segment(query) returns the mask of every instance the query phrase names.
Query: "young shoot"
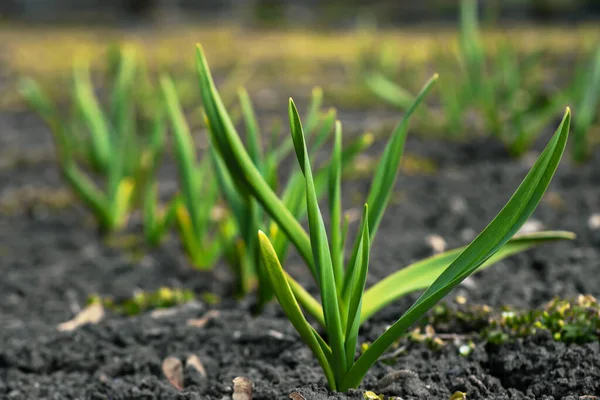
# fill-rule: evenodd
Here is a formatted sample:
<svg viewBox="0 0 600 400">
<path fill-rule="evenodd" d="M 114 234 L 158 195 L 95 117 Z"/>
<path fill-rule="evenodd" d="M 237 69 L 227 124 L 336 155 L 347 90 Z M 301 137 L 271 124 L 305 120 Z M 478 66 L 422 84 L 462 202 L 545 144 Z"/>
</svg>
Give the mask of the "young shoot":
<svg viewBox="0 0 600 400">
<path fill-rule="evenodd" d="M 263 261 L 276 296 L 289 319 L 317 359 L 332 390 L 343 391 L 358 387 L 370 368 L 385 351 L 411 326 L 461 282 L 500 253 L 499 257 L 522 250 L 544 241 L 571 238 L 571 234 L 564 232 L 548 233 L 510 240 L 532 213 L 543 196 L 563 154 L 569 130 L 570 114 L 568 109 L 559 128 L 545 150 L 510 200 L 491 223 L 466 248 L 456 251 L 442 261 L 440 256 L 426 260 L 404 270 L 405 274 L 395 274 L 375 286 L 377 292 L 369 296 L 365 288 L 372 234 L 377 230 L 377 223 L 371 223 L 371 217 L 378 218 L 377 201 L 373 201 L 375 213 L 365 204 L 360 228 L 349 260 L 342 269 L 334 263 L 342 258 L 343 250 L 333 239 L 340 227 L 332 224 L 329 236 L 315 194 L 313 176 L 300 120 L 294 104 L 290 100 L 290 124 L 298 161 L 306 182 L 306 197 L 312 257 L 321 299 L 322 324 L 327 336 L 327 341 L 312 327 L 303 314 L 300 304 L 306 304 L 306 291 L 300 295 L 291 287 L 296 284 L 288 278 L 268 238 L 263 232 L 259 232 Z M 395 297 L 394 288 L 403 286 L 405 291 L 420 289 L 424 280 L 428 285 L 427 289 L 409 309 L 359 356 L 355 358 L 358 333 L 361 324 L 367 317 L 390 301 L 389 290 Z M 333 151 L 335 160 L 341 141 L 341 135 L 338 129 Z M 316 300 L 311 298 L 308 308 L 315 307 Z M 334 206 L 334 210 L 341 207 L 339 200 Z M 333 186 L 339 185 L 339 180 L 334 179 Z M 376 176 L 373 187 L 378 181 Z"/>
<path fill-rule="evenodd" d="M 253 162 L 226 111 L 214 84 L 202 48 L 198 47 L 197 57 L 201 92 L 213 145 L 225 162 L 221 164 L 236 181 L 240 195 L 255 199 L 276 224 L 276 232 L 283 232 L 294 245 L 306 263 L 320 290 L 321 302 L 317 301 L 284 270 L 273 243 L 272 232 L 261 232 L 259 236 L 262 264 L 277 298 L 295 327 L 316 356 L 333 390 L 344 390 L 358 386 L 368 370 L 382 353 L 409 327 L 459 283 L 473 272 L 503 258 L 547 241 L 573 238 L 572 234 L 565 232 L 541 232 L 511 239 L 537 206 L 556 169 L 566 143 L 570 118 L 568 109 L 561 125 L 545 151 L 512 198 L 489 226 L 466 248 L 453 250 L 417 263 L 388 277 L 374 292 L 364 290 L 370 249 L 392 192 L 401 160 L 410 118 L 438 77 L 432 78 L 419 93 L 390 137 L 376 170 L 364 210 L 362 224 L 347 261 L 344 257 L 348 221 L 341 222 L 340 172 L 343 158 L 341 124 L 336 122 L 331 168 L 326 180 L 329 195 L 330 221 L 331 230 L 328 237 L 318 204 L 318 175 L 313 173 L 305 136 L 295 105 L 290 101 L 289 109 L 292 140 L 305 185 L 304 192 L 309 229 L 308 233 L 272 189 Z M 417 302 L 359 358 L 355 360 L 356 340 L 360 324 L 386 305 L 405 294 L 420 289 L 427 289 Z M 312 316 L 326 330 L 328 342 L 323 339 L 304 317 L 303 310 Z"/>
</svg>

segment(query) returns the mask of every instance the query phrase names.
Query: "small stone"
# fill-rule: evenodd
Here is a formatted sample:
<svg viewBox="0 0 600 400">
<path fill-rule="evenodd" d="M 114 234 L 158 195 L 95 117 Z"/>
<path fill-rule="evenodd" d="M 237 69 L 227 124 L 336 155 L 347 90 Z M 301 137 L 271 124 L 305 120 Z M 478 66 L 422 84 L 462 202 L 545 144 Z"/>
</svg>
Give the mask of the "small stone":
<svg viewBox="0 0 600 400">
<path fill-rule="evenodd" d="M 436 254 L 444 252 L 446 248 L 446 241 L 440 235 L 434 234 L 433 235 L 429 235 L 426 237 L 426 241 Z"/>
<path fill-rule="evenodd" d="M 233 389 L 232 400 L 252 400 L 253 392 L 253 384 L 248 378 L 244 377 L 237 377 L 233 379 Z"/>
<path fill-rule="evenodd" d="M 590 216 L 587 223 L 589 228 L 592 230 L 596 230 L 600 229 L 600 214 L 596 213 L 595 213 L 591 215 Z"/>
<path fill-rule="evenodd" d="M 472 290 L 476 288 L 477 286 L 476 281 L 472 278 L 474 277 L 470 276 L 466 278 L 459 284 L 462 286 Z"/>
<path fill-rule="evenodd" d="M 460 231 L 460 236 L 461 240 L 465 242 L 469 242 L 473 240 L 477 235 L 477 233 L 474 229 L 470 228 L 465 228 Z"/>
<path fill-rule="evenodd" d="M 461 215 L 465 213 L 467 210 L 467 204 L 464 198 L 456 196 L 450 198 L 450 209 L 453 213 Z"/>
<path fill-rule="evenodd" d="M 538 232 L 542 230 L 543 230 L 544 226 L 543 225 L 540 221 L 533 219 L 529 219 L 531 220 L 526 221 L 524 225 L 520 228 L 517 234 L 522 234 Z"/>
</svg>

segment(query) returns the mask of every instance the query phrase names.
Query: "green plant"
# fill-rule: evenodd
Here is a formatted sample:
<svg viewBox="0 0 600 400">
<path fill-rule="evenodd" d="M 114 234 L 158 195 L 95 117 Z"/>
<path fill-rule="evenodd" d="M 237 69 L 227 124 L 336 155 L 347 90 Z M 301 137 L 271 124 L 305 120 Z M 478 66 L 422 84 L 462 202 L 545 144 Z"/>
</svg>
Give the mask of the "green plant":
<svg viewBox="0 0 600 400">
<path fill-rule="evenodd" d="M 290 123 L 299 163 L 306 177 L 310 240 L 321 297 L 324 327 L 328 338 L 327 343 L 306 320 L 299 305 L 299 296 L 295 295 L 268 238 L 260 232 L 262 256 L 276 295 L 287 316 L 316 356 L 332 389 L 344 391 L 359 385 L 369 369 L 377 360 L 406 330 L 464 279 L 478 269 L 504 246 L 529 217 L 541 199 L 560 161 L 567 140 L 570 114 L 568 110 L 560 127 L 544 152 L 513 196 L 488 227 L 450 262 L 443 264 L 442 273 L 433 274 L 427 279 L 433 282 L 413 305 L 355 361 L 358 330 L 363 319 L 363 303 L 366 309 L 383 307 L 387 300 L 380 297 L 384 294 L 379 287 L 378 297 L 366 298 L 365 289 L 371 237 L 370 215 L 369 208 L 365 203 L 362 222 L 351 256 L 345 268 L 341 269 L 334 262 L 343 249 L 330 242 L 314 191 L 313 178 L 301 124 L 294 104 L 290 101 Z M 391 286 L 412 284 L 410 272 L 407 276 L 393 276 L 388 282 Z M 421 271 L 427 271 L 429 264 L 436 264 L 436 260 L 427 260 L 421 266 Z M 331 225 L 331 239 L 339 227 Z M 372 187 L 378 188 L 379 181 L 377 173 Z M 568 234 L 550 235 L 554 238 L 567 238 Z M 420 274 L 414 274 L 412 281 L 421 279 Z M 375 202 L 375 210 L 382 208 Z M 334 148 L 334 158 L 336 152 L 337 144 Z M 334 207 L 341 208 L 339 203 Z"/>
<path fill-rule="evenodd" d="M 456 74 L 446 74 L 448 80 L 453 79 L 454 90 L 450 90 L 448 94 L 444 94 L 446 115 L 453 129 L 461 129 L 465 112 L 470 109 L 477 111 L 483 122 L 483 129 L 497 137 L 513 155 L 518 156 L 527 151 L 545 126 L 554 115 L 557 105 L 554 101 L 538 104 L 536 96 L 539 91 L 539 79 L 536 79 L 535 68 L 539 62 L 540 54 L 535 52 L 522 59 L 515 47 L 508 42 L 500 43 L 495 55 L 486 49 L 480 34 L 477 2 L 473 0 L 462 0 L 460 8 L 459 55 L 460 71 Z"/>
<path fill-rule="evenodd" d="M 582 67 L 580 67 L 570 94 L 577 107 L 573 117 L 573 157 L 576 161 L 581 162 L 585 161 L 589 156 L 590 152 L 590 146 L 588 134 L 597 117 L 600 100 L 600 47 L 598 47 L 591 62 Z"/>
<path fill-rule="evenodd" d="M 124 48 L 115 81 L 111 92 L 108 112 L 103 111 L 95 94 L 90 75 L 89 65 L 81 60 L 75 63 L 73 74 L 73 97 L 74 107 L 72 119 L 68 120 L 61 117 L 59 110 L 32 79 L 23 79 L 20 83 L 20 92 L 33 109 L 37 111 L 50 127 L 54 138 L 58 161 L 63 176 L 70 186 L 95 215 L 102 230 L 107 231 L 117 230 L 125 224 L 134 201 L 136 175 L 139 171 L 141 155 L 145 150 L 142 139 L 135 136 L 136 124 L 134 105 L 131 99 L 133 87 L 132 83 L 136 68 L 135 55 L 131 49 Z M 96 177 L 85 173 L 78 164 L 82 164 L 105 180 L 105 193 L 96 184 Z"/>
<path fill-rule="evenodd" d="M 259 233 L 263 266 L 271 282 L 271 287 L 292 322 L 317 357 L 333 390 L 345 390 L 358 385 L 370 367 L 392 342 L 424 313 L 461 281 L 476 270 L 496 260 L 546 241 L 571 238 L 573 234 L 562 232 L 545 232 L 509 240 L 531 214 L 540 200 L 557 166 L 565 147 L 570 119 L 568 110 L 556 134 L 519 189 L 494 221 L 467 248 L 454 250 L 416 264 L 408 269 L 408 273 L 391 275 L 389 287 L 400 286 L 399 290 L 389 298 L 380 290 L 371 297 L 363 296 L 370 247 L 390 197 L 402 154 L 410 117 L 438 77 L 433 78 L 416 97 L 412 105 L 390 138 L 377 169 L 363 214 L 363 221 L 345 269 L 343 251 L 346 240 L 347 224 L 340 226 L 341 205 L 339 172 L 341 167 L 341 124 L 336 124 L 332 166 L 328 179 L 329 204 L 332 221 L 329 241 L 317 201 L 317 175 L 313 176 L 304 135 L 295 105 L 290 101 L 290 124 L 294 146 L 304 179 L 310 235 L 306 232 L 265 181 L 247 153 L 219 97 L 202 50 L 199 46 L 197 54 L 201 93 L 209 124 L 212 142 L 231 175 L 237 177 L 240 193 L 256 199 L 298 250 L 319 286 L 321 294 L 321 305 L 282 269 L 275 247 L 265 233 Z M 361 322 L 394 299 L 424 286 L 429 287 L 414 306 L 354 363 L 354 356 L 357 333 Z M 324 326 L 330 344 L 325 342 L 303 316 L 300 305 Z"/>
<path fill-rule="evenodd" d="M 482 129 L 498 138 L 512 155 L 519 156 L 528 150 L 554 115 L 563 98 L 557 96 L 550 100 L 540 99 L 540 81 L 536 72 L 541 53 L 534 53 L 521 58 L 515 47 L 508 42 L 500 44 L 495 54 L 484 47 L 479 28 L 477 2 L 473 0 L 462 0 L 460 10 L 460 20 L 458 58 L 458 66 L 453 59 L 444 60 L 439 92 L 444 113 L 443 130 L 452 134 L 459 134 L 464 131 L 464 120 L 468 111 L 474 110 Z M 415 98 L 403 88 L 388 78 L 384 72 L 372 72 L 366 74 L 365 81 L 372 92 L 385 101 L 402 109 L 407 109 Z M 427 113 L 427 120 L 435 120 L 435 114 Z"/>
<path fill-rule="evenodd" d="M 217 203 L 219 192 L 218 186 L 211 168 L 210 158 L 206 157 L 198 164 L 196 160 L 195 146 L 191 133 L 180 105 L 173 81 L 166 75 L 161 77 L 160 82 L 167 112 L 172 127 L 174 151 L 179 173 L 180 193 L 171 202 L 160 223 L 161 228 L 167 227 L 173 219 L 177 219 L 181 239 L 186 252 L 194 266 L 204 269 L 213 267 L 221 253 L 222 248 L 220 239 L 213 239 L 209 234 L 211 219 L 211 214 Z"/>
<path fill-rule="evenodd" d="M 225 199 L 231 211 L 234 230 L 227 254 L 235 273 L 239 278 L 237 291 L 239 295 L 244 295 L 256 284 L 258 284 L 258 310 L 273 297 L 265 276 L 261 273 L 258 242 L 256 232 L 260 229 L 269 231 L 278 255 L 282 260 L 287 257 L 290 242 L 283 232 L 279 231 L 275 222 L 266 216 L 255 199 L 240 192 L 233 175 L 228 169 L 223 158 L 213 145 L 210 149 L 219 183 Z M 278 180 L 279 166 L 293 150 L 292 140 L 286 140 L 278 145 L 275 140 L 279 135 L 279 131 L 274 129 L 273 138 L 266 146 L 262 142 L 261 130 L 256 118 L 253 104 L 246 90 L 242 88 L 237 91 L 245 128 L 248 156 L 262 178 L 272 191 L 281 191 L 281 197 L 285 206 L 298 221 L 306 214 L 302 204 L 304 189 L 303 180 L 299 171 L 293 171 L 287 178 L 285 185 L 281 189 Z M 332 109 L 325 111 L 321 110 L 323 91 L 318 87 L 313 89 L 306 117 L 307 123 L 307 136 L 312 143 L 311 150 L 318 151 L 331 137 L 335 123 L 336 111 Z M 361 136 L 345 149 L 342 156 L 342 168 L 350 166 L 355 157 L 372 143 L 372 135 L 366 134 Z M 325 163 L 317 173 L 318 197 L 326 193 L 326 178 L 331 167 L 331 163 Z"/>
</svg>

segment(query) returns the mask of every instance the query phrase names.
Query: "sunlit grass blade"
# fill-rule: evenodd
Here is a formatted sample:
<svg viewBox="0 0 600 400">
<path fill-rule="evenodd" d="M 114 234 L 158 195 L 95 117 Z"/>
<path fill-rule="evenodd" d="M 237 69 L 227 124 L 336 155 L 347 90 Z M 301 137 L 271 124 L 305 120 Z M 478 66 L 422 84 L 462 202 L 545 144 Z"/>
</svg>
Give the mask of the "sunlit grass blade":
<svg viewBox="0 0 600 400">
<path fill-rule="evenodd" d="M 74 95 L 75 103 L 84 119 L 88 127 L 91 138 L 91 150 L 90 154 L 94 168 L 103 172 L 107 172 L 111 154 L 112 145 L 110 127 L 94 93 L 90 76 L 89 64 L 83 60 L 79 60 L 74 65 L 73 71 Z"/>
<path fill-rule="evenodd" d="M 341 155 L 343 171 L 347 168 L 353 168 L 353 163 L 356 157 L 371 146 L 374 141 L 374 135 L 371 133 L 366 133 L 351 141 L 349 145 L 343 149 Z"/>
<path fill-rule="evenodd" d="M 347 320 L 345 332 L 345 342 L 347 366 L 347 370 L 350 370 L 354 362 L 354 355 L 356 350 L 359 328 L 361 324 L 361 318 L 363 298 L 369 263 L 370 243 L 368 228 L 368 206 L 365 204 L 363 212 L 363 220 L 360 234 L 361 240 L 359 247 L 358 256 L 355 261 L 355 265 L 352 272 L 352 278 L 349 299 L 347 306 Z"/>
<path fill-rule="evenodd" d="M 377 360 L 410 326 L 468 276 L 475 271 L 509 241 L 531 215 L 541 200 L 557 168 L 565 148 L 569 132 L 570 118 L 570 112 L 568 108 L 562 122 L 546 148 L 511 198 L 490 224 L 472 241 L 429 287 L 399 320 L 388 329 L 375 341 L 364 352 L 349 371 L 338 390 L 344 390 L 358 386 L 370 368 Z"/>
<path fill-rule="evenodd" d="M 318 334 L 306 320 L 296 300 L 287 280 L 283 269 L 267 236 L 263 232 L 258 232 L 262 259 L 271 282 L 271 285 L 282 308 L 290 321 L 297 331 L 316 357 L 324 373 L 331 388 L 336 391 L 336 382 L 333 371 L 330 365 L 331 354 L 326 354 L 326 347 Z"/>
<path fill-rule="evenodd" d="M 346 370 L 346 361 L 344 343 L 344 332 L 340 312 L 331 255 L 324 223 L 319 207 L 313 179 L 312 172 L 304 135 L 299 115 L 291 98 L 289 108 L 290 128 L 298 161 L 305 177 L 306 187 L 306 199 L 311 248 L 317 272 L 328 337 L 332 353 L 334 374 L 337 381 L 341 380 Z"/>
<path fill-rule="evenodd" d="M 71 188 L 86 205 L 91 209 L 93 213 L 98 219 L 101 231 L 109 231 L 119 225 L 114 219 L 110 212 L 107 197 L 96 185 L 90 178 L 81 172 L 75 164 L 69 164 L 63 171 L 63 175 Z"/>
<path fill-rule="evenodd" d="M 200 83 L 200 89 L 209 125 L 209 130 L 212 138 L 212 142 L 217 148 L 221 156 L 229 168 L 236 172 L 246 189 L 250 189 L 263 206 L 276 221 L 279 226 L 288 236 L 295 245 L 302 257 L 306 262 L 315 277 L 316 272 L 312 258 L 310 239 L 300 224 L 282 203 L 262 176 L 260 172 L 252 162 L 222 102 L 216 89 L 205 57 L 200 45 L 197 45 L 197 66 Z"/>
<path fill-rule="evenodd" d="M 307 209 L 303 206 L 305 199 L 304 191 L 305 185 L 301 174 L 298 170 L 290 178 L 281 196 L 281 198 L 285 206 L 297 220 L 301 220 L 305 215 Z M 373 142 L 373 135 L 367 133 L 354 140 L 345 148 L 341 151 L 341 165 L 342 175 L 348 169 L 352 168 L 356 156 L 369 147 Z M 281 260 L 285 259 L 290 242 L 286 235 L 278 229 L 276 223 L 272 223 L 270 231 L 272 243 L 277 253 Z M 332 167 L 332 160 L 329 160 L 325 165 L 321 166 L 314 176 L 315 188 L 319 199 L 328 189 L 330 171 Z M 272 233 L 274 229 L 278 230 L 276 236 Z M 340 248 L 344 248 L 345 241 Z"/>
<path fill-rule="evenodd" d="M 343 285 L 344 269 L 343 259 L 344 251 L 342 244 L 342 228 L 341 224 L 342 214 L 341 184 L 342 166 L 341 154 L 342 142 L 342 132 L 341 123 L 338 119 L 335 124 L 334 144 L 333 149 L 331 167 L 329 171 L 329 191 L 328 195 L 330 218 L 331 244 L 331 254 L 336 286 L 340 291 Z"/>
<path fill-rule="evenodd" d="M 416 262 L 388 276 L 381 281 L 366 289 L 363 299 L 361 315 L 361 324 L 365 322 L 376 313 L 387 305 L 411 292 L 425 289 L 433 283 L 446 267 L 450 265 L 466 247 L 460 247 Z M 486 268 L 510 256 L 527 250 L 533 247 L 560 240 L 571 240 L 576 237 L 573 233 L 565 231 L 544 231 L 539 232 L 516 235 L 482 265 L 478 270 Z M 306 293 L 296 297 L 301 305 L 324 328 L 323 310 L 316 300 L 310 294 Z M 295 294 L 297 293 L 295 286 L 290 282 Z"/>
<path fill-rule="evenodd" d="M 262 157 L 262 152 L 260 138 L 260 130 L 252 102 L 247 92 L 243 87 L 238 90 L 238 96 L 246 128 L 248 153 L 250 157 L 259 170 L 263 171 L 263 166 L 261 165 Z"/>
<path fill-rule="evenodd" d="M 336 121 L 336 117 L 337 113 L 335 109 L 331 107 L 323 116 L 318 127 L 313 135 L 314 137 L 314 141 L 310 147 L 311 153 L 319 150 L 322 146 L 330 137 L 333 132 Z"/>
<path fill-rule="evenodd" d="M 19 81 L 18 89 L 21 95 L 26 101 L 42 118 L 49 126 L 54 139 L 58 162 L 64 166 L 70 164 L 74 161 L 72 145 L 70 138 L 63 123 L 60 118 L 59 113 L 56 107 L 53 103 L 34 80 L 29 78 L 24 78 Z"/>
<path fill-rule="evenodd" d="M 122 225 L 125 211 L 123 209 L 129 202 L 132 193 L 131 182 L 122 185 L 116 198 L 111 199 L 99 189 L 95 182 L 81 171 L 75 161 L 70 133 L 61 120 L 58 111 L 54 105 L 33 80 L 28 79 L 20 82 L 20 92 L 28 102 L 42 117 L 51 128 L 57 149 L 57 156 L 62 175 L 71 188 L 76 194 L 91 210 L 96 217 L 101 231 L 111 231 Z"/>
<path fill-rule="evenodd" d="M 485 62 L 485 55 L 479 32 L 478 11 L 477 0 L 462 0 L 460 10 L 460 27 L 459 40 L 461 56 L 466 65 L 468 76 L 469 88 L 471 95 L 477 98 L 480 93 L 479 89 L 484 85 L 483 78 L 483 70 Z"/>
<path fill-rule="evenodd" d="M 200 189 L 195 168 L 196 168 L 196 161 L 195 146 L 188 126 L 180 106 L 172 80 L 164 75 L 161 79 L 161 85 L 169 119 L 173 128 L 174 146 L 180 177 L 181 191 L 185 205 L 188 211 L 191 227 L 195 237 L 199 238 L 203 236 L 203 227 L 198 226 L 198 221 L 200 212 Z"/>
<path fill-rule="evenodd" d="M 323 92 L 322 88 L 318 87 L 314 87 L 311 94 L 311 98 L 307 113 L 305 117 L 305 127 L 304 127 L 307 137 L 309 139 L 317 127 L 319 120 L 319 114 L 322 106 L 323 100 Z"/>
<path fill-rule="evenodd" d="M 399 270 L 380 281 L 366 290 L 363 300 L 363 307 L 360 322 L 364 322 L 387 305 L 407 294 L 414 291 L 425 289 L 437 279 L 447 266 L 451 264 L 466 247 L 460 247 L 419 261 Z M 562 231 L 548 231 L 516 235 L 510 240 L 485 262 L 480 266 L 479 270 L 490 266 L 507 257 L 527 250 L 533 247 L 558 240 L 570 240 L 575 238 L 574 233 Z"/>
<path fill-rule="evenodd" d="M 142 188 L 143 192 L 141 195 L 143 226 L 145 239 L 152 246 L 157 246 L 175 221 L 177 208 L 181 202 L 180 194 L 178 194 L 170 200 L 164 209 L 159 206 L 158 191 L 158 183 L 156 177 L 164 151 L 165 139 L 165 122 L 162 114 L 156 116 L 153 122 L 151 136 L 149 141 L 149 145 L 145 152 L 141 154 L 142 159 L 137 176 L 137 189 Z"/>
<path fill-rule="evenodd" d="M 414 102 L 409 108 L 401 121 L 396 127 L 387 143 L 383 154 L 377 166 L 366 203 L 369 204 L 369 231 L 372 239 L 375 237 L 384 212 L 388 204 L 397 175 L 403 152 L 410 119 L 411 116 L 424 99 L 438 78 L 437 73 L 428 81 L 416 97 Z M 358 236 L 355 241 L 348 265 L 353 265 L 358 252 L 358 247 L 360 240 Z M 344 284 L 343 292 L 348 294 L 349 276 L 347 274 Z"/>
<path fill-rule="evenodd" d="M 112 146 L 110 155 L 106 191 L 111 207 L 117 207 L 121 181 L 129 174 L 134 172 L 130 167 L 136 163 L 138 150 L 135 145 L 135 120 L 131 98 L 135 62 L 132 50 L 124 50 L 112 95 L 110 110 L 110 115 L 112 123 L 111 130 L 111 142 Z"/>
<path fill-rule="evenodd" d="M 255 233 L 259 230 L 257 208 L 252 199 L 242 196 L 237 190 L 227 167 L 215 147 L 211 145 L 209 151 L 213 163 L 218 185 L 232 213 L 233 221 L 243 243 L 239 243 L 237 236 L 233 240 L 232 246 L 238 257 L 230 263 L 236 277 L 237 295 L 245 295 L 250 290 L 256 278 L 258 263 L 258 239 Z M 268 288 L 259 287 L 259 304 L 269 297 Z"/>
<path fill-rule="evenodd" d="M 323 327 L 325 327 L 325 321 L 322 307 L 319 301 L 316 299 L 297 282 L 294 278 L 284 271 L 287 280 L 297 301 L 306 312 L 311 316 Z"/>
<path fill-rule="evenodd" d="M 600 100 L 600 47 L 598 47 L 593 61 L 590 70 L 587 74 L 588 78 L 584 93 L 575 111 L 573 124 L 574 128 L 573 156 L 576 161 L 581 162 L 588 158 L 590 152 L 588 139 L 589 131 L 598 112 L 598 107 Z"/>
<path fill-rule="evenodd" d="M 373 73 L 365 76 L 365 83 L 370 90 L 377 96 L 389 104 L 402 110 L 408 109 L 414 101 L 414 96 L 409 92 L 393 82 L 380 73 Z"/>
<path fill-rule="evenodd" d="M 132 93 L 131 88 L 133 84 L 136 68 L 135 49 L 130 46 L 124 46 L 121 50 L 121 55 L 116 78 L 111 96 L 110 107 L 110 112 L 111 118 L 114 122 L 114 128 L 115 132 L 121 135 L 126 135 L 131 119 L 130 115 L 132 102 L 131 103 Z"/>
</svg>

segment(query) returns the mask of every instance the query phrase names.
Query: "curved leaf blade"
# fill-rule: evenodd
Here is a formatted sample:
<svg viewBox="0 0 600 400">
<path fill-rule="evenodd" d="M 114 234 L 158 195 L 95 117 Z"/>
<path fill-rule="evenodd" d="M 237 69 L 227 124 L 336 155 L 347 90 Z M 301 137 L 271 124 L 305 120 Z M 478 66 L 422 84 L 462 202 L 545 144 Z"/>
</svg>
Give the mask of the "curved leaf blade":
<svg viewBox="0 0 600 400">
<path fill-rule="evenodd" d="M 570 109 L 566 109 L 565 115 L 558 129 L 546 148 L 511 198 L 490 224 L 472 242 L 444 271 L 399 320 L 395 323 L 366 350 L 348 373 L 341 385 L 339 390 L 344 390 L 358 386 L 369 369 L 394 341 L 399 337 L 426 312 L 438 302 L 463 280 L 477 269 L 504 245 L 518 230 L 534 211 L 546 190 L 557 168 L 565 148 L 569 132 L 570 118 Z"/>
<path fill-rule="evenodd" d="M 334 372 L 337 382 L 341 381 L 347 369 L 344 345 L 344 332 L 340 311 L 331 254 L 323 218 L 320 211 L 304 134 L 299 115 L 294 102 L 290 98 L 289 105 L 290 128 L 298 160 L 305 177 L 306 191 L 306 197 L 310 242 L 317 273 L 325 319 L 325 326 L 332 351 Z"/>
<path fill-rule="evenodd" d="M 315 330 L 310 325 L 306 320 L 299 306 L 287 280 L 284 271 L 268 238 L 262 231 L 258 232 L 262 260 L 264 264 L 266 272 L 269 278 L 274 292 L 282 308 L 290 321 L 297 331 L 316 357 L 326 376 L 328 382 L 332 389 L 336 391 L 336 383 L 332 369 L 329 363 L 329 358 L 325 351 L 326 348 L 323 341 Z"/>
<path fill-rule="evenodd" d="M 466 247 L 459 247 L 414 263 L 390 275 L 369 288 L 365 293 L 363 301 L 363 310 L 361 316 L 361 324 L 367 320 L 376 313 L 392 302 L 413 291 L 425 289 L 435 281 L 447 266 L 451 264 Z M 533 247 L 557 240 L 571 240 L 575 238 L 574 233 L 562 231 L 546 231 L 519 235 L 514 237 L 496 253 L 480 266 L 479 270 L 486 268 L 509 256 L 525 251 Z"/>
</svg>

